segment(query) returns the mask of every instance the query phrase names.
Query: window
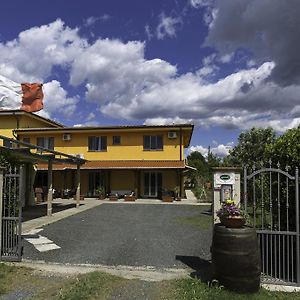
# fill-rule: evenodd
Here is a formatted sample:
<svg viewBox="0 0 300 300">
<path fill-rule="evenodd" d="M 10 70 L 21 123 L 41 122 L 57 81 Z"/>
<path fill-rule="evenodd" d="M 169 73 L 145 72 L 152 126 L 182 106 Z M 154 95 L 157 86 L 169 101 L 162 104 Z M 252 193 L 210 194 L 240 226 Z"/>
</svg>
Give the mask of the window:
<svg viewBox="0 0 300 300">
<path fill-rule="evenodd" d="M 23 140 L 24 143 L 29 143 L 30 145 L 30 138 L 28 137 L 24 137 Z"/>
<path fill-rule="evenodd" d="M 158 136 L 144 136 L 144 150 L 163 150 L 163 137 L 160 135 L 156 135 Z"/>
<path fill-rule="evenodd" d="M 120 145 L 121 143 L 121 137 L 119 136 L 113 136 L 113 145 Z"/>
<path fill-rule="evenodd" d="M 91 151 L 106 151 L 107 149 L 107 137 L 105 136 L 92 136 L 88 138 L 88 150 Z"/>
<path fill-rule="evenodd" d="M 37 146 L 38 146 L 49 149 L 50 150 L 54 150 L 54 137 L 37 137 Z"/>
</svg>

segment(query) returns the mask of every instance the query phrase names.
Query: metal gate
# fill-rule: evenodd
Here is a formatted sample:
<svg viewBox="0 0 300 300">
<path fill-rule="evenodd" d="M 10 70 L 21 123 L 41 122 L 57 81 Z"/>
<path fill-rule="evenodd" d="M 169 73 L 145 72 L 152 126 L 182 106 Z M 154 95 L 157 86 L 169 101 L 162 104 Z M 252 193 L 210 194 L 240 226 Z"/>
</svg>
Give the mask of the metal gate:
<svg viewBox="0 0 300 300">
<path fill-rule="evenodd" d="M 270 161 L 270 167 L 256 170 L 254 165 L 250 172 L 249 176 L 246 167 L 244 170 L 244 208 L 248 215 L 250 223 L 257 229 L 259 243 L 261 254 L 261 265 L 264 282 L 285 283 L 300 284 L 300 260 L 299 237 L 299 177 L 298 168 L 292 170 L 293 175 L 290 174 L 290 168 L 286 166 L 285 171 L 280 169 L 279 163 L 276 168 L 272 168 Z"/>
<path fill-rule="evenodd" d="M 3 179 L 3 195 L 1 200 L 2 208 L 1 236 L 1 260 L 10 261 L 20 261 L 22 255 L 21 232 L 22 205 L 21 196 L 22 187 L 21 172 L 21 167 L 15 166 L 9 166 L 4 170 Z"/>
</svg>

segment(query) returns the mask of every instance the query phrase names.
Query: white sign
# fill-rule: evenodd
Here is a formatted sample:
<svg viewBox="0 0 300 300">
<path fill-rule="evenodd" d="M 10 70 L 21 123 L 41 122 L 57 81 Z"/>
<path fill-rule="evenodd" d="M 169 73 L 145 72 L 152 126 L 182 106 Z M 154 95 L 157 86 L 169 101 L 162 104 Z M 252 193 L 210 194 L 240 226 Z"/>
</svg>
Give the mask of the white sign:
<svg viewBox="0 0 300 300">
<path fill-rule="evenodd" d="M 233 173 L 221 172 L 223 173 L 215 173 L 214 176 L 214 184 L 215 186 L 225 184 L 234 184 L 235 182 L 235 174 Z"/>
</svg>

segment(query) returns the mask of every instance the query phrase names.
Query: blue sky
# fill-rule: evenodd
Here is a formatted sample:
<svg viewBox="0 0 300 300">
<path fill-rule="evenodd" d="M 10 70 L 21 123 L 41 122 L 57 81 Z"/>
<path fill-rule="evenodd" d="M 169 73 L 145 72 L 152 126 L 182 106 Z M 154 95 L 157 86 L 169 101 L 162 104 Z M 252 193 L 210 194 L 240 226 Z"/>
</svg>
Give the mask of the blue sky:
<svg viewBox="0 0 300 300">
<path fill-rule="evenodd" d="M 34 0 L 22 1 L 11 0 L 2 3 L 0 14 L 0 74 L 18 82 L 44 82 L 45 108 L 40 114 L 68 125 L 160 124 L 193 122 L 195 129 L 190 150 L 198 150 L 205 154 L 209 144 L 215 153 L 222 155 L 235 143 L 240 132 L 255 126 L 272 126 L 279 134 L 300 124 L 300 63 L 299 59 L 300 13 L 300 2 L 295 0 L 288 1 L 274 0 L 222 0 L 159 0 L 147 1 L 135 0 L 119 1 L 113 0 L 57 1 Z"/>
</svg>

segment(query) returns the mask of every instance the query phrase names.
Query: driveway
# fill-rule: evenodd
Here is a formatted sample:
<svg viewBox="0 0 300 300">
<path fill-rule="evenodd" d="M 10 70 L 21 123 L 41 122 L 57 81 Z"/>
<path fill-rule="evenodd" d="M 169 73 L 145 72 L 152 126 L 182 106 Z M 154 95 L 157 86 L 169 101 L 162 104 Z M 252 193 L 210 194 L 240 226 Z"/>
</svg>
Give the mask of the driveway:
<svg viewBox="0 0 300 300">
<path fill-rule="evenodd" d="M 184 267 L 178 257 L 197 257 L 206 260 L 210 258 L 211 228 L 207 226 L 212 217 L 201 213 L 208 207 L 185 205 L 123 204 L 104 204 L 44 227 L 40 234 L 61 248 L 43 252 L 39 252 L 32 244 L 24 240 L 24 258 L 32 260 L 43 260 L 47 262 L 78 264 L 92 264 L 134 266 L 152 266 L 157 268 Z"/>
</svg>

